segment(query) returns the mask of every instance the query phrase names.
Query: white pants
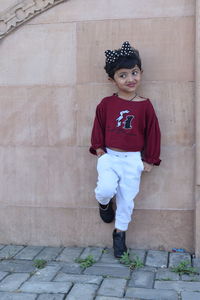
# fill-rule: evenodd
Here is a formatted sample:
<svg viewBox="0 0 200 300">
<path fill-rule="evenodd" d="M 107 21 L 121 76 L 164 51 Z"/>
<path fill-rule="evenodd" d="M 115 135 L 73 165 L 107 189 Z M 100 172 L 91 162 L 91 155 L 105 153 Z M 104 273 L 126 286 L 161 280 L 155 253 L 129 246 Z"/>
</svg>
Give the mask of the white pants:
<svg viewBox="0 0 200 300">
<path fill-rule="evenodd" d="M 138 194 L 139 190 L 141 174 L 144 168 L 140 152 L 124 152 L 114 151 L 110 149 L 107 149 L 107 153 L 98 158 L 97 167 L 98 177 L 97 186 L 95 190 L 96 199 L 100 204 L 107 205 L 113 196 L 116 195 L 116 207 L 115 224 L 115 228 L 124 231 L 128 230 L 128 225 L 131 220 L 131 216 L 133 211 L 134 205 L 134 197 Z"/>
</svg>

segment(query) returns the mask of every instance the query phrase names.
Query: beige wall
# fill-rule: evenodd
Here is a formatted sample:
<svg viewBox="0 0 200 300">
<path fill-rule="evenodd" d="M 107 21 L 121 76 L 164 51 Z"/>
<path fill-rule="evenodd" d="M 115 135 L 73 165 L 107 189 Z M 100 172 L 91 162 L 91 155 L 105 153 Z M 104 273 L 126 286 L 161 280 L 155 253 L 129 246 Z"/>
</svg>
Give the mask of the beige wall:
<svg viewBox="0 0 200 300">
<path fill-rule="evenodd" d="M 143 174 L 140 194 L 137 198 L 134 219 L 129 228 L 127 239 L 128 246 L 135 248 L 152 248 L 157 249 L 162 246 L 168 251 L 173 247 L 180 247 L 194 251 L 194 167 L 195 163 L 194 102 L 194 87 L 195 4 L 195 0 L 159 0 L 155 1 L 135 0 L 101 0 L 68 0 L 36 17 L 10 34 L 0 42 L 0 64 L 1 68 L 0 85 L 0 226 L 0 243 L 36 244 L 45 245 L 111 245 L 112 225 L 103 224 L 98 215 L 98 210 L 93 191 L 96 179 L 96 158 L 89 154 L 90 134 L 96 105 L 103 97 L 115 91 L 108 81 L 103 69 L 104 61 L 104 50 L 118 47 L 123 41 L 128 40 L 139 49 L 143 60 L 144 74 L 140 94 L 151 98 L 159 118 L 162 134 L 162 163 L 160 167 L 155 167 L 151 174 Z"/>
</svg>

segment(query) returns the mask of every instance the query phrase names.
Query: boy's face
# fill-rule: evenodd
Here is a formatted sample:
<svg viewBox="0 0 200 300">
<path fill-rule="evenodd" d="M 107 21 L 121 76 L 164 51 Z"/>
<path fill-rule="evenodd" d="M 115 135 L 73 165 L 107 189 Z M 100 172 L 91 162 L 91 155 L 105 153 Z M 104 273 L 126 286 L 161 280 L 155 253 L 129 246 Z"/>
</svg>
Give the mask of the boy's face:
<svg viewBox="0 0 200 300">
<path fill-rule="evenodd" d="M 123 93 L 124 94 L 131 95 L 135 93 L 136 91 L 136 90 L 140 84 L 142 71 L 141 71 L 137 65 L 136 66 L 130 69 L 127 69 L 125 68 L 117 70 L 114 75 L 114 79 L 112 80 L 116 85 L 118 88 L 119 92 Z"/>
</svg>

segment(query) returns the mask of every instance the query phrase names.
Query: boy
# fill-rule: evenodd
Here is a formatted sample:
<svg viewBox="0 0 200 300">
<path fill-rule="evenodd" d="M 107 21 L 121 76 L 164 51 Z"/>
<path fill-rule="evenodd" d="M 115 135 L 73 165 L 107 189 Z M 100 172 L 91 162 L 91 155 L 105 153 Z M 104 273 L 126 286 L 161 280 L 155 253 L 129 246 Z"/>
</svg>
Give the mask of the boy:
<svg viewBox="0 0 200 300">
<path fill-rule="evenodd" d="M 92 133 L 90 152 L 97 155 L 98 159 L 97 165 L 98 177 L 97 186 L 95 190 L 96 199 L 99 203 L 99 210 L 101 218 L 104 222 L 109 223 L 115 219 L 115 228 L 113 232 L 113 245 L 115 257 L 120 258 L 127 250 L 125 238 L 125 234 L 128 228 L 134 206 L 134 199 L 139 191 L 140 180 L 142 171 L 150 172 L 154 165 L 159 165 L 161 160 L 159 159 L 160 151 L 160 131 L 158 121 L 153 107 L 149 99 L 141 97 L 136 93 L 137 89 L 140 84 L 142 72 L 141 61 L 138 50 L 132 48 L 129 42 L 124 42 L 119 50 L 108 50 L 105 52 L 106 58 L 105 70 L 109 77 L 112 83 L 116 85 L 118 91 L 117 93 L 103 99 L 97 107 Z M 112 199 L 116 195 L 116 213 L 114 213 Z"/>
</svg>

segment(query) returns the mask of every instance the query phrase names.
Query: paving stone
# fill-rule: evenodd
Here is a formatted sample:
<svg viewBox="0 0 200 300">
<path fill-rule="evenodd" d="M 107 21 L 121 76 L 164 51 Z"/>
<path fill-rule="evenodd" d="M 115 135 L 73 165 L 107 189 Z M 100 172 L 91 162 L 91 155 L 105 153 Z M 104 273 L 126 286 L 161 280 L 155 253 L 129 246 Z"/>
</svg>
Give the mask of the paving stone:
<svg viewBox="0 0 200 300">
<path fill-rule="evenodd" d="M 48 261 L 49 260 L 55 260 L 59 254 L 60 254 L 63 249 L 63 247 L 45 247 L 35 258 L 35 260 L 39 259 L 43 259 Z"/>
<path fill-rule="evenodd" d="M 45 247 L 39 246 L 28 246 L 26 247 L 20 251 L 16 256 L 15 254 L 15 259 L 32 260 L 33 260 L 35 256 L 39 254 L 39 252 Z"/>
<path fill-rule="evenodd" d="M 14 291 L 19 288 L 22 283 L 27 280 L 30 275 L 26 273 L 14 273 L 9 275 L 0 282 L 0 291 L 6 291 L 10 292 Z"/>
<path fill-rule="evenodd" d="M 14 293 L 4 292 L 0 292 L 0 299 L 3 300 L 36 300 L 37 295 L 36 294 L 22 293 Z"/>
<path fill-rule="evenodd" d="M 200 281 L 200 275 L 182 275 L 181 278 L 181 280 L 186 281 Z"/>
<path fill-rule="evenodd" d="M 8 275 L 8 272 L 4 272 L 0 271 L 0 280 L 1 280 L 6 276 Z"/>
<path fill-rule="evenodd" d="M 156 289 L 170 289 L 174 290 L 178 292 L 185 291 L 199 291 L 200 293 L 200 282 L 196 282 L 178 281 L 156 281 L 154 287 Z"/>
<path fill-rule="evenodd" d="M 58 264 L 57 266 L 47 266 L 42 269 L 37 271 L 29 280 L 30 281 L 51 281 L 56 275 L 61 268 Z"/>
<path fill-rule="evenodd" d="M 23 292 L 36 293 L 56 293 L 68 293 L 72 285 L 71 283 L 67 282 L 68 283 L 64 282 L 26 282 L 20 287 L 19 291 Z"/>
<path fill-rule="evenodd" d="M 67 295 L 66 299 L 69 300 L 78 300 L 82 299 L 93 300 L 97 289 L 98 289 L 98 287 L 97 285 L 87 284 L 82 284 L 76 283 L 78 284 L 75 284 L 68 295 Z M 81 298 L 80 296 L 81 294 Z"/>
<path fill-rule="evenodd" d="M 125 297 L 129 298 L 134 299 L 133 297 L 141 299 L 156 300 L 178 300 L 178 293 L 172 290 L 160 290 L 150 289 L 138 288 L 128 287 L 127 290 Z"/>
<path fill-rule="evenodd" d="M 114 296 L 123 297 L 127 281 L 128 280 L 123 279 L 111 278 L 106 278 L 102 283 L 102 284 L 99 290 L 98 291 L 98 295 L 109 296 Z"/>
<path fill-rule="evenodd" d="M 122 265 L 106 264 L 96 264 L 91 267 L 87 268 L 84 272 L 84 274 L 91 275 L 99 275 L 106 276 L 121 277 L 126 278 L 130 276 L 130 270 L 129 268 Z"/>
<path fill-rule="evenodd" d="M 159 269 L 156 274 L 156 279 L 159 280 L 178 280 L 180 279 L 179 275 L 174 272 L 173 272 L 168 269 Z"/>
<path fill-rule="evenodd" d="M 42 294 L 36 299 L 39 300 L 63 300 L 65 297 L 65 295 L 59 294 Z"/>
<path fill-rule="evenodd" d="M 71 263 L 74 263 L 75 259 L 79 257 L 83 251 L 85 249 L 81 247 L 67 247 L 65 248 L 64 248 L 62 252 L 60 254 L 56 259 L 58 261 L 63 261 Z"/>
<path fill-rule="evenodd" d="M 193 258 L 192 260 L 192 264 L 195 269 L 200 273 L 200 258 Z"/>
<path fill-rule="evenodd" d="M 97 300 L 117 300 L 121 299 L 126 300 L 130 300 L 130 298 L 126 298 L 122 297 L 123 298 L 116 297 L 102 296 L 98 296 L 94 299 Z M 143 300 L 140 298 L 141 299 L 137 298 L 131 298 L 131 300 Z"/>
<path fill-rule="evenodd" d="M 200 293 L 198 292 L 182 292 L 181 294 L 182 300 L 199 300 L 200 298 Z"/>
<path fill-rule="evenodd" d="M 77 275 L 67 274 L 60 272 L 59 272 L 57 276 L 54 279 L 54 281 L 58 281 L 59 282 L 63 281 L 67 282 L 80 283 L 97 284 L 100 285 L 101 282 L 103 278 L 101 277 L 103 276 L 81 275 Z"/>
<path fill-rule="evenodd" d="M 113 248 L 111 249 L 112 248 L 107 248 L 102 251 L 103 252 L 100 260 L 101 263 L 107 263 L 111 264 L 112 263 L 119 264 L 119 260 L 116 258 L 114 256 Z"/>
<path fill-rule="evenodd" d="M 131 278 L 129 282 L 129 286 L 145 288 L 153 288 L 155 274 L 152 272 L 145 271 L 139 270 L 132 272 Z"/>
<path fill-rule="evenodd" d="M 170 253 L 169 258 L 169 267 L 173 267 L 179 265 L 179 263 L 185 261 L 189 261 L 191 264 L 191 255 L 188 253 Z"/>
<path fill-rule="evenodd" d="M 130 259 L 132 259 L 132 260 L 136 258 L 138 258 L 143 262 L 141 263 L 145 263 L 146 253 L 146 251 L 145 250 L 131 249 L 129 252 Z"/>
<path fill-rule="evenodd" d="M 18 252 L 24 248 L 24 246 L 10 245 L 5 246 L 3 249 L 0 250 L 0 259 L 4 259 L 3 258 L 7 259 L 11 258 L 17 254 Z"/>
<path fill-rule="evenodd" d="M 158 267 L 164 267 L 166 268 L 168 264 L 168 252 L 164 251 L 160 251 L 150 250 L 147 252 L 146 263 L 147 266 Z"/>
<path fill-rule="evenodd" d="M 140 270 L 144 271 L 155 272 L 153 273 L 157 272 L 158 269 L 154 267 L 145 266 L 138 269 L 140 269 Z"/>
<path fill-rule="evenodd" d="M 0 262 L 0 269 L 1 271 L 14 272 L 26 272 L 24 273 L 32 272 L 36 269 L 33 264 L 33 261 L 21 260 L 16 260 L 10 259 L 12 260 L 4 260 Z"/>
<path fill-rule="evenodd" d="M 86 247 L 80 257 L 81 259 L 85 259 L 87 256 L 91 255 L 95 261 L 98 261 L 102 255 L 102 253 L 104 249 L 105 248 L 95 247 L 87 247 L 87 249 Z"/>
<path fill-rule="evenodd" d="M 62 267 L 61 271 L 64 273 L 75 274 L 81 274 L 83 270 L 80 266 L 79 264 L 75 263 L 71 264 L 66 264 Z"/>
</svg>

